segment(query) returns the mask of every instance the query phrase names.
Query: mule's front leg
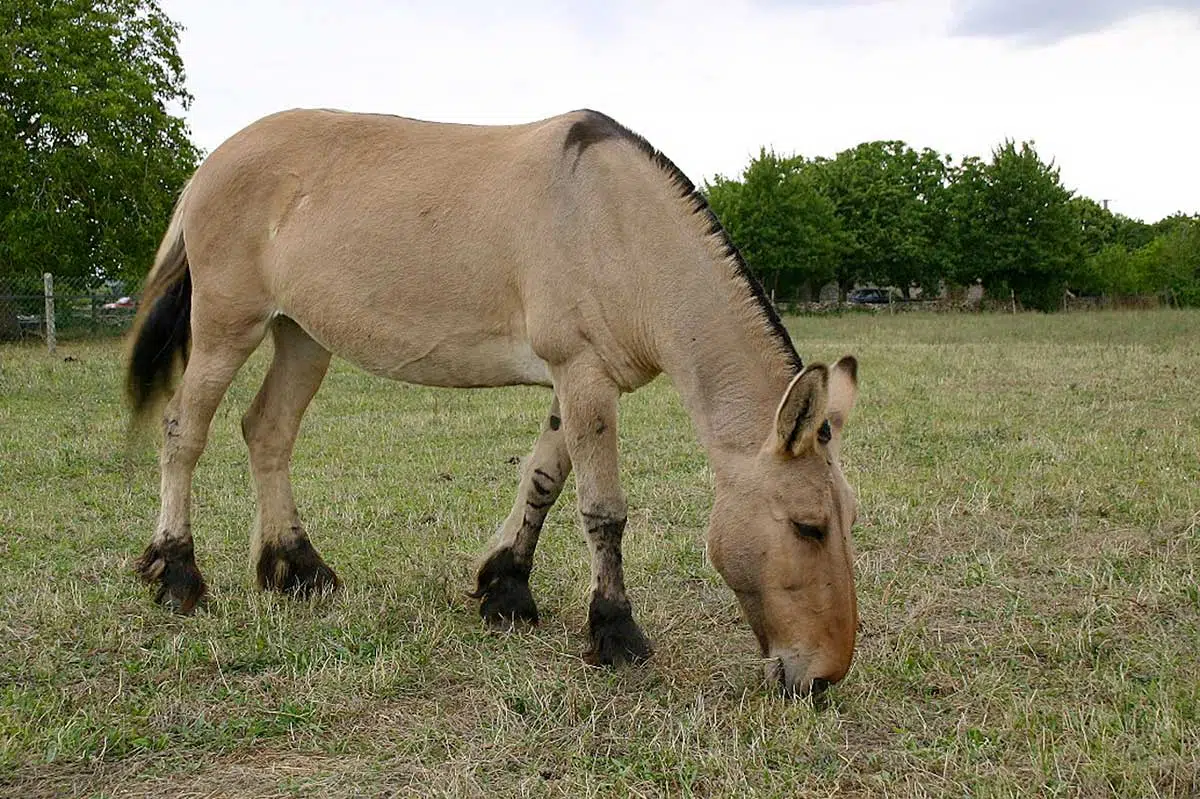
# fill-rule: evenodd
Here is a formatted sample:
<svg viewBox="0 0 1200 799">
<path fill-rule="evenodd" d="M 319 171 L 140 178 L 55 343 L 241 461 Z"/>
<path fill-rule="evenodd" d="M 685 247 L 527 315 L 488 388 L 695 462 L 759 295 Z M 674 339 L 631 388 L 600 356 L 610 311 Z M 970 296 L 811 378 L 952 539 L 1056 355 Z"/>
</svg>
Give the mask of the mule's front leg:
<svg viewBox="0 0 1200 799">
<path fill-rule="evenodd" d="M 556 396 L 532 453 L 524 465 L 517 495 L 513 507 L 483 559 L 477 573 L 475 591 L 470 595 L 481 600 L 480 613 L 490 625 L 506 627 L 519 622 L 538 623 L 538 612 L 529 585 L 534 553 L 546 516 L 559 495 L 571 470 L 571 464 L 562 430 L 560 406 Z"/>
<path fill-rule="evenodd" d="M 652 653 L 649 642 L 634 620 L 631 604 L 624 587 L 621 545 L 626 522 L 626 501 L 619 482 L 617 447 L 617 417 L 619 390 L 597 365 L 577 363 L 555 375 L 556 387 L 562 402 L 563 421 L 568 449 L 577 474 L 579 509 L 591 556 L 591 594 L 588 617 L 590 645 L 583 655 L 588 663 L 609 665 L 645 661 Z"/>
</svg>

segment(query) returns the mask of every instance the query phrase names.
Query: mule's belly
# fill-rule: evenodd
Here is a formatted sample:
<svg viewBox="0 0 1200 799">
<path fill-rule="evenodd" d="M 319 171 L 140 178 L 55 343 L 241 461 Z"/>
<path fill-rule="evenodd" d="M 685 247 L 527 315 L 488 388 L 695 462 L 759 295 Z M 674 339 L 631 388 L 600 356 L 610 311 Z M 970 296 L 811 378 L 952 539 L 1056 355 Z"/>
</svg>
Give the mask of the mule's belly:
<svg viewBox="0 0 1200 799">
<path fill-rule="evenodd" d="M 353 326 L 323 323 L 319 319 L 308 320 L 292 316 L 315 340 L 334 354 L 373 374 L 418 385 L 463 388 L 496 387 L 518 385 L 553 385 L 548 365 L 534 353 L 528 341 L 509 335 L 473 331 L 446 333 L 414 325 L 412 329 L 397 329 L 380 320 L 368 330 L 356 331 Z"/>
<path fill-rule="evenodd" d="M 499 339 L 467 345 L 457 345 L 445 342 L 432 343 L 399 349 L 400 357 L 377 358 L 365 352 L 347 358 L 365 370 L 389 378 L 420 385 L 460 388 L 496 387 L 518 385 L 535 385 L 552 386 L 552 381 L 548 365 L 534 354 L 528 343 Z"/>
</svg>

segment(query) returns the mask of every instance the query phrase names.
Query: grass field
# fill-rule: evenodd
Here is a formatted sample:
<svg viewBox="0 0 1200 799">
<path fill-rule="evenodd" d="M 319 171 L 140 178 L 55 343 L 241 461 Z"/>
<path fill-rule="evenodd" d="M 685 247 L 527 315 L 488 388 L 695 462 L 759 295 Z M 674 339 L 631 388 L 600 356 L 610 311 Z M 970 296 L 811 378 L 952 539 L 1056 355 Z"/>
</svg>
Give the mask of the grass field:
<svg viewBox="0 0 1200 799">
<path fill-rule="evenodd" d="M 789 320 L 799 351 L 808 361 L 858 354 L 862 395 L 845 444 L 846 471 L 860 498 L 857 571 L 862 627 L 854 667 L 822 711 L 764 688 L 754 639 L 702 549 L 713 478 L 672 389 L 663 379 L 622 401 L 622 467 L 631 508 L 625 567 L 636 612 L 658 651 L 648 666 L 613 672 L 581 663 L 588 563 L 568 491 L 548 521 L 532 582 L 543 616 L 539 629 L 510 635 L 485 630 L 470 599 L 473 559 L 506 512 L 549 397 L 538 390 L 443 391 L 384 382 L 337 363 L 306 418 L 294 465 L 297 496 L 315 544 L 348 585 L 333 601 L 308 606 L 254 591 L 246 555 L 253 500 L 238 422 L 266 367 L 263 351 L 240 376 L 219 412 L 196 481 L 196 555 L 213 593 L 206 609 L 189 619 L 165 614 L 128 570 L 153 530 L 158 473 L 149 448 L 125 465 L 118 344 L 70 344 L 53 357 L 32 347 L 0 349 L 0 792 L 12 796 L 732 796 L 1200 796 L 1200 312 L 1159 311 L 1038 316 L 859 315 Z"/>
</svg>

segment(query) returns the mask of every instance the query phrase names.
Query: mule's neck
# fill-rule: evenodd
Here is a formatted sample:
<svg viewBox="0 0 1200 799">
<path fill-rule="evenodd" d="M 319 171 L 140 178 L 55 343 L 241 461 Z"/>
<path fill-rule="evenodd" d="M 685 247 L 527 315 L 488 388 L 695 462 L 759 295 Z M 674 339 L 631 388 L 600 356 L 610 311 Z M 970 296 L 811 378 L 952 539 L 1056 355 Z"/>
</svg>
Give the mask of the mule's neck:
<svg viewBox="0 0 1200 799">
<path fill-rule="evenodd" d="M 756 454 L 772 430 L 775 413 L 789 383 L 796 373 L 799 360 L 785 334 L 776 333 L 766 310 L 733 264 L 721 259 L 714 265 L 708 290 L 694 294 L 683 314 L 663 314 L 660 318 L 659 342 L 661 367 L 680 393 L 684 404 L 711 459 L 717 464 L 728 456 Z"/>
</svg>

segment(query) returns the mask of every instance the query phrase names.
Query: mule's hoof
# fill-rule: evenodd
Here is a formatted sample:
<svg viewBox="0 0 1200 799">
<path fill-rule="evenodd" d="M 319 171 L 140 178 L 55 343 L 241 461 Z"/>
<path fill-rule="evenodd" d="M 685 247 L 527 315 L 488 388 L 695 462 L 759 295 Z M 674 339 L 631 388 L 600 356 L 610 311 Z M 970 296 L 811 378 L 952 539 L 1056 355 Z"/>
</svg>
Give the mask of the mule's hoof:
<svg viewBox="0 0 1200 799">
<path fill-rule="evenodd" d="M 622 603 L 599 597 L 593 597 L 589 611 L 589 625 L 590 645 L 583 655 L 584 661 L 593 666 L 612 666 L 643 663 L 652 656 L 653 651 L 649 641 L 633 619 L 630 606 L 627 602 Z"/>
<path fill-rule="evenodd" d="M 478 571 L 476 590 L 469 595 L 473 598 L 481 599 L 480 614 L 490 626 L 506 629 L 520 623 L 537 624 L 539 620 L 538 610 L 529 587 L 530 569 L 516 563 L 511 550 L 503 549 L 492 554 Z"/>
<path fill-rule="evenodd" d="M 530 589 L 527 579 L 514 575 L 507 575 L 495 579 L 484 591 L 480 607 L 480 615 L 492 627 L 504 629 L 521 624 L 536 625 L 539 620 L 538 610 Z"/>
<path fill-rule="evenodd" d="M 299 538 L 282 546 L 272 543 L 264 543 L 257 565 L 258 587 L 304 599 L 332 594 L 340 588 L 340 581 L 335 572 L 325 563 L 307 538 Z"/>
<path fill-rule="evenodd" d="M 192 541 L 181 543 L 169 540 L 159 544 L 151 543 L 133 563 L 133 571 L 146 583 L 159 583 L 154 600 L 176 613 L 190 615 L 206 593 L 205 582 L 195 563 Z"/>
</svg>

